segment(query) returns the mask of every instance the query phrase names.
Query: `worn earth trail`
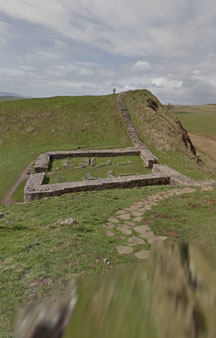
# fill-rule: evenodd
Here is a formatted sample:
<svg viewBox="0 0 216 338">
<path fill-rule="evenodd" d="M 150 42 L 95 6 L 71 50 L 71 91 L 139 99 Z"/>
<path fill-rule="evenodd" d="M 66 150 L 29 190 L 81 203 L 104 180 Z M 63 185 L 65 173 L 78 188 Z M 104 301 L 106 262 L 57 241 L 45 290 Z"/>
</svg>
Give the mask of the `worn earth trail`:
<svg viewBox="0 0 216 338">
<path fill-rule="evenodd" d="M 104 224 L 104 226 L 107 230 L 106 234 L 109 238 L 115 236 L 115 233 L 121 233 L 122 238 L 127 241 L 127 245 L 123 246 L 117 246 L 116 248 L 118 253 L 122 255 L 134 254 L 136 258 L 144 260 L 149 258 L 150 256 L 149 246 L 154 243 L 168 239 L 164 236 L 156 236 L 149 226 L 145 225 L 145 221 L 143 217 L 146 212 L 149 211 L 155 206 L 162 201 L 171 197 L 187 193 L 192 193 L 196 191 L 196 189 L 189 187 L 183 188 L 178 188 L 165 192 L 159 192 L 156 194 L 152 195 L 145 199 L 140 200 L 139 202 L 134 203 L 128 208 L 122 210 L 118 210 L 115 216 L 108 219 L 107 223 Z M 212 190 L 212 187 L 203 187 L 202 190 Z"/>
<path fill-rule="evenodd" d="M 216 164 L 216 151 L 215 153 L 216 145 L 216 137 L 215 135 L 203 134 L 194 132 L 190 132 L 189 135 L 193 143 L 198 151 L 199 152 L 205 157 L 205 161 L 209 162 L 209 164 L 213 165 L 215 168 Z"/>
<path fill-rule="evenodd" d="M 20 174 L 17 178 L 13 185 L 11 186 L 9 190 L 4 197 L 2 203 L 4 205 L 13 204 L 17 203 L 12 200 L 12 196 L 13 194 L 20 184 L 21 183 L 26 179 L 28 178 L 28 173 L 31 169 L 33 164 L 34 164 L 35 160 L 34 160 L 27 165 L 27 166 Z"/>
</svg>

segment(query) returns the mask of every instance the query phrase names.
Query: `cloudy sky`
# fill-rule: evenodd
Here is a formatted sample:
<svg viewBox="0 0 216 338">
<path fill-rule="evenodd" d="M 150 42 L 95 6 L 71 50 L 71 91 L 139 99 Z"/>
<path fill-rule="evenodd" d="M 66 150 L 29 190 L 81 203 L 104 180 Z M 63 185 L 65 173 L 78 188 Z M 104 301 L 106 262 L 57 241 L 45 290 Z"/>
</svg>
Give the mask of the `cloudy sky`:
<svg viewBox="0 0 216 338">
<path fill-rule="evenodd" d="M 164 103 L 194 104 L 211 103 L 216 103 L 216 70 L 215 63 L 216 45 L 215 41 L 216 31 L 216 10 L 215 1 L 211 0 L 108 0 L 0 0 L 0 91 L 8 91 L 30 96 L 79 95 L 93 94 L 98 95 L 111 93 L 114 86 L 118 92 L 129 89 L 148 88 Z"/>
</svg>

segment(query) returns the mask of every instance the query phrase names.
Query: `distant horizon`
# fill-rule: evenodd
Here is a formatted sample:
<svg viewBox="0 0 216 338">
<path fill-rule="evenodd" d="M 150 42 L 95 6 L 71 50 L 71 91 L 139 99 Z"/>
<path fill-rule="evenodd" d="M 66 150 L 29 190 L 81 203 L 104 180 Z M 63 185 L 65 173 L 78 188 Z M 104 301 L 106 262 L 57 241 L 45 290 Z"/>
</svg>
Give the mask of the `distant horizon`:
<svg viewBox="0 0 216 338">
<path fill-rule="evenodd" d="M 0 97 L 13 97 L 22 99 L 28 99 L 47 98 L 57 97 L 72 96 L 99 96 L 110 95 L 114 94 L 112 92 L 104 94 L 83 94 L 73 95 L 67 94 L 57 95 L 59 94 L 48 96 L 26 96 L 24 95 L 19 93 L 0 91 Z M 165 103 L 163 102 L 158 98 L 162 104 L 166 105 L 169 104 L 177 106 L 194 106 L 211 105 L 215 105 L 216 103 L 202 103 L 198 104 L 194 103 L 189 104 L 179 103 L 175 103 L 169 102 Z M 116 92 L 116 94 L 114 95 L 116 95 L 120 92 Z M 135 90 L 137 89 L 133 89 L 131 90 Z M 139 89 L 137 90 L 141 90 L 143 89 Z"/>
</svg>

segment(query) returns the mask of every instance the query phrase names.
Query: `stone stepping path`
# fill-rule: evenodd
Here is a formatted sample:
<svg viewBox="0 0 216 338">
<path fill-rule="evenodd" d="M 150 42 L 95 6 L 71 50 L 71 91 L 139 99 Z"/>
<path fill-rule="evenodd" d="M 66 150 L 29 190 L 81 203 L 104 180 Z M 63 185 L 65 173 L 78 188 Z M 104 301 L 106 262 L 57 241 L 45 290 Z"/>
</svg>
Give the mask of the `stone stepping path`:
<svg viewBox="0 0 216 338">
<path fill-rule="evenodd" d="M 122 220 L 130 220 L 131 216 L 131 214 L 127 213 L 128 214 L 124 214 L 118 215 L 118 218 Z"/>
<path fill-rule="evenodd" d="M 150 258 L 150 254 L 149 250 L 142 250 L 140 251 L 135 253 L 135 257 L 139 259 L 145 260 Z"/>
<path fill-rule="evenodd" d="M 117 227 L 117 231 L 118 229 L 122 234 L 127 235 L 131 235 L 132 234 L 132 230 L 126 225 L 120 225 Z"/>
<path fill-rule="evenodd" d="M 131 254 L 134 250 L 132 247 L 126 246 L 117 246 L 117 250 L 119 254 Z"/>
<path fill-rule="evenodd" d="M 127 241 L 129 244 L 136 245 L 144 245 L 145 243 L 146 242 L 142 239 L 138 237 L 129 237 Z"/>
<path fill-rule="evenodd" d="M 146 248 L 153 244 L 159 242 L 164 241 L 168 238 L 164 236 L 156 236 L 149 226 L 144 224 L 144 214 L 149 211 L 159 203 L 164 200 L 169 198 L 183 194 L 192 193 L 196 191 L 194 188 L 188 187 L 183 188 L 178 188 L 167 191 L 162 191 L 143 199 L 138 202 L 133 203 L 130 207 L 123 210 L 118 210 L 113 218 L 109 218 L 107 222 L 103 225 L 107 230 L 106 235 L 109 237 L 114 237 L 116 232 L 120 232 L 123 240 L 126 240 L 127 245 L 123 246 L 116 246 L 117 252 L 121 255 L 129 255 L 134 254 L 137 259 L 141 260 L 145 260 L 150 258 L 150 251 Z"/>
</svg>

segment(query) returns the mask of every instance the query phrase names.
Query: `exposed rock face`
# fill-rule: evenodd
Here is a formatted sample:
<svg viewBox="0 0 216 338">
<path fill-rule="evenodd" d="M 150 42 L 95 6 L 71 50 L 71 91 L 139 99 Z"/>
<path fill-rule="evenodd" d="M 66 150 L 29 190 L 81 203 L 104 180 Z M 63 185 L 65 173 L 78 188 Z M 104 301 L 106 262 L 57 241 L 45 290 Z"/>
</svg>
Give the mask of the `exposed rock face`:
<svg viewBox="0 0 216 338">
<path fill-rule="evenodd" d="M 149 108 L 153 109 L 156 113 L 158 109 L 158 105 L 157 101 L 150 98 L 148 98 L 147 101 Z"/>
<path fill-rule="evenodd" d="M 215 316 L 216 310 L 216 293 L 215 289 L 216 279 L 216 256 L 200 249 L 191 247 L 185 244 L 179 245 L 160 244 L 153 247 L 151 254 L 143 250 L 138 253 L 139 258 L 144 259 L 151 257 L 147 262 L 126 269 L 109 272 L 105 274 L 80 280 L 70 288 L 63 299 L 52 304 L 39 306 L 21 313 L 17 318 L 16 331 L 16 337 L 29 338 L 50 337 L 54 338 L 87 337 L 90 331 L 93 338 L 106 338 L 110 337 L 117 338 L 133 337 L 140 338 L 152 336 L 160 338 L 215 338 L 216 326 Z M 133 250 L 130 246 L 117 248 L 127 253 Z M 131 321 L 131 314 L 136 314 Z"/>
<path fill-rule="evenodd" d="M 176 119 L 176 122 L 179 126 L 182 131 L 182 139 L 184 143 L 186 148 L 189 148 L 192 154 L 197 157 L 196 150 L 188 134 L 188 133 L 182 125 L 183 124 L 179 121 L 181 120 Z"/>
</svg>

